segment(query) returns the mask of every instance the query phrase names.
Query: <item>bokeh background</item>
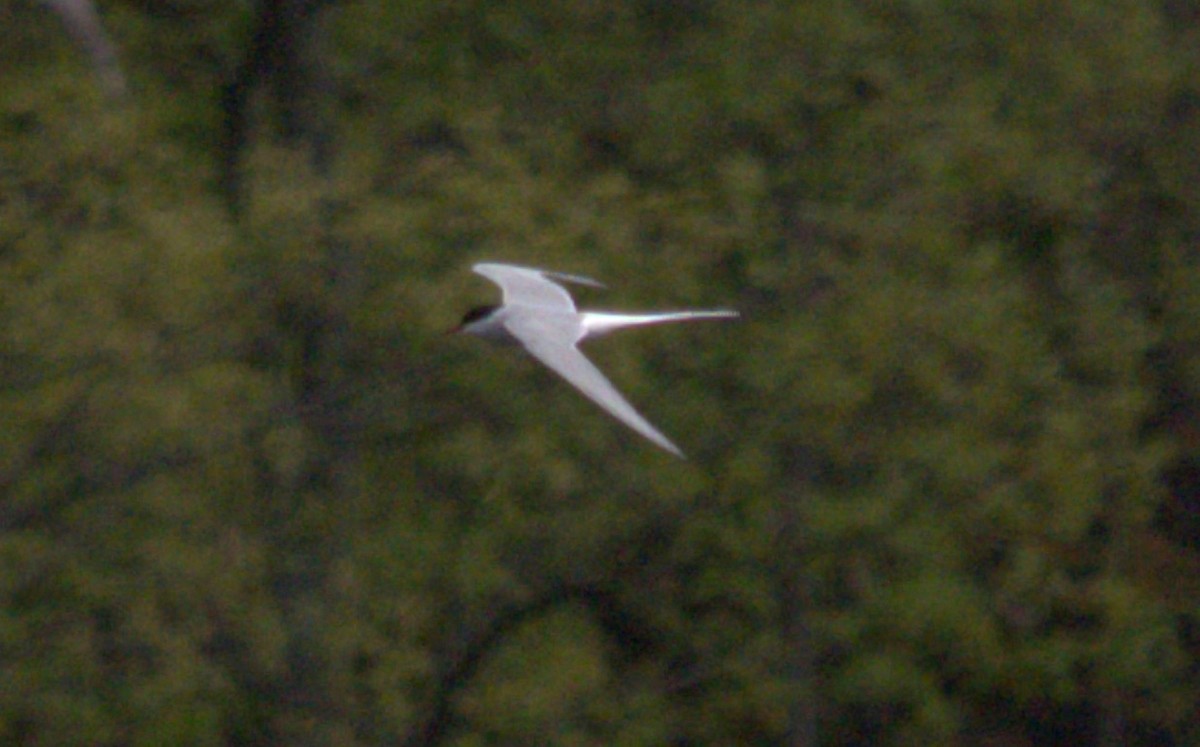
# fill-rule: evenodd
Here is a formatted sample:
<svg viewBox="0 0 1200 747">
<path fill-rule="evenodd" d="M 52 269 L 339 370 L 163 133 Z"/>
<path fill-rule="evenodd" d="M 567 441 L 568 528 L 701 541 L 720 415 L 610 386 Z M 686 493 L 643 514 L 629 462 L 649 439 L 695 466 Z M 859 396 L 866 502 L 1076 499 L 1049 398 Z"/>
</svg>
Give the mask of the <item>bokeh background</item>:
<svg viewBox="0 0 1200 747">
<path fill-rule="evenodd" d="M 28 745 L 1150 745 L 1200 745 L 1200 5 L 1182 0 L 441 1 L 233 0 L 13 0 L 0 9 L 0 743 Z M 440 333 L 497 291 L 468 268 L 486 258 L 597 276 L 609 290 L 579 289 L 581 303 L 600 309 L 736 306 L 742 321 L 634 331 L 589 345 L 589 355 L 691 458 L 677 461 L 613 421 L 533 362 Z"/>
</svg>

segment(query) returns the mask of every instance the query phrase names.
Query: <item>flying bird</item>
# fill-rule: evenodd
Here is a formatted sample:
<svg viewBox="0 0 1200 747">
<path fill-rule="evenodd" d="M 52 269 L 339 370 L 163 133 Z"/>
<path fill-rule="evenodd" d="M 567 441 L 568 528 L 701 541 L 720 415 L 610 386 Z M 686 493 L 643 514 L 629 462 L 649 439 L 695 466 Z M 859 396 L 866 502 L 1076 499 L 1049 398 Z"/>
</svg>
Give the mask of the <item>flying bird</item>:
<svg viewBox="0 0 1200 747">
<path fill-rule="evenodd" d="M 560 283 L 571 283 L 603 288 L 602 284 L 590 278 L 534 268 L 498 263 L 480 263 L 473 266 L 474 272 L 494 282 L 502 290 L 502 304 L 478 306 L 468 311 L 453 332 L 465 333 L 503 344 L 518 345 L 616 418 L 655 444 L 681 458 L 685 458 L 683 452 L 633 408 L 604 375 L 577 347 L 581 342 L 622 328 L 682 321 L 739 317 L 738 312 L 730 310 L 700 310 L 637 314 L 578 311 L 571 295 Z"/>
</svg>

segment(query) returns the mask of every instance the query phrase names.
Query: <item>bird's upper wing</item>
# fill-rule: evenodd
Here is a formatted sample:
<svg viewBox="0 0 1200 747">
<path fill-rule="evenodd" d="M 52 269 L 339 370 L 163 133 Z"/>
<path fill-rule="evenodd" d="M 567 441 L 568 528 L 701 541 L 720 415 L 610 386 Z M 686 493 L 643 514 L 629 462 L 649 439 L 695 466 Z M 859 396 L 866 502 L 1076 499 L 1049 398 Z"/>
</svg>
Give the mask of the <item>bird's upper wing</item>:
<svg viewBox="0 0 1200 747">
<path fill-rule="evenodd" d="M 527 322 L 513 319 L 506 325 L 532 355 L 618 419 L 657 445 L 681 458 L 685 458 L 681 450 L 634 409 L 603 374 L 575 345 L 574 331 L 570 324 L 560 325 L 549 319 L 536 319 Z"/>
<path fill-rule="evenodd" d="M 474 271 L 497 284 L 502 290 L 503 300 L 506 305 L 521 305 L 575 312 L 575 304 L 569 292 L 553 280 L 602 287 L 600 283 L 589 278 L 533 268 L 497 263 L 480 263 L 473 266 Z"/>
</svg>

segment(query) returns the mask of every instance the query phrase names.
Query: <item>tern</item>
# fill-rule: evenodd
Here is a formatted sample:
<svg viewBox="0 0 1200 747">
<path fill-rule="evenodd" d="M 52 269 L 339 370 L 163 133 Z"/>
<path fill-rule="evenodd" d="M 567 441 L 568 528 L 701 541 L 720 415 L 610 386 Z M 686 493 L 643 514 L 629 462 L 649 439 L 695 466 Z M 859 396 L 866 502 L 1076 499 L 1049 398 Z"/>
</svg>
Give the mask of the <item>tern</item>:
<svg viewBox="0 0 1200 747">
<path fill-rule="evenodd" d="M 683 452 L 630 405 L 605 376 L 577 347 L 581 342 L 622 328 L 685 321 L 739 317 L 738 312 L 730 310 L 702 310 L 633 314 L 578 310 L 572 297 L 560 282 L 603 288 L 602 284 L 590 278 L 535 268 L 498 263 L 478 263 L 473 266 L 473 271 L 500 286 L 503 304 L 477 306 L 468 311 L 453 332 L 470 334 L 501 344 L 518 345 L 616 418 L 658 446 L 681 458 L 685 458 Z"/>
</svg>

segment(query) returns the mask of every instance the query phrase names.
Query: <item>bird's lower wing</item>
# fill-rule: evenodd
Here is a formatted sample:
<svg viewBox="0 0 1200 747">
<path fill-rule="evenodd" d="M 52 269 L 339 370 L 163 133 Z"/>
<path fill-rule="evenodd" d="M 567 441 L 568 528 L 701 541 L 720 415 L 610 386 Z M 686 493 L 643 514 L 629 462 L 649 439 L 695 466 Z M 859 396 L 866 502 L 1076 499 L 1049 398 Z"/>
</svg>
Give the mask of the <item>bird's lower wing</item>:
<svg viewBox="0 0 1200 747">
<path fill-rule="evenodd" d="M 543 338 L 525 342 L 526 349 L 541 362 L 557 373 L 581 392 L 628 426 L 664 449 L 681 458 L 685 458 L 681 450 L 637 412 L 624 398 L 598 368 L 574 345 L 565 345 Z"/>
</svg>

